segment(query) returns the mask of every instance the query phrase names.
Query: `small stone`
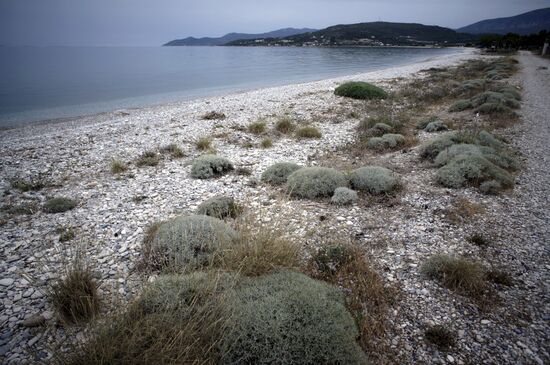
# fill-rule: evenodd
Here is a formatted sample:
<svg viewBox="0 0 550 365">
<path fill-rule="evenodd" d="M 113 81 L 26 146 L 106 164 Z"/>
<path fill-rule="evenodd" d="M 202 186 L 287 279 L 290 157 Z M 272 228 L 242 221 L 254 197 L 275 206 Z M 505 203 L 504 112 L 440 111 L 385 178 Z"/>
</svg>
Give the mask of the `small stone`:
<svg viewBox="0 0 550 365">
<path fill-rule="evenodd" d="M 9 278 L 5 278 L 0 280 L 0 286 L 4 286 L 6 287 L 10 286 L 14 283 L 14 279 Z"/>
<path fill-rule="evenodd" d="M 26 327 L 36 327 L 40 326 L 44 324 L 46 320 L 42 315 L 32 315 L 32 316 L 26 319 L 22 322 L 22 325 Z"/>
<path fill-rule="evenodd" d="M 490 323 L 490 321 L 488 320 L 481 320 L 481 324 L 484 324 L 485 325 Z"/>
<path fill-rule="evenodd" d="M 447 359 L 450 363 L 454 363 L 455 360 L 453 356 L 449 355 L 447 355 Z"/>
</svg>

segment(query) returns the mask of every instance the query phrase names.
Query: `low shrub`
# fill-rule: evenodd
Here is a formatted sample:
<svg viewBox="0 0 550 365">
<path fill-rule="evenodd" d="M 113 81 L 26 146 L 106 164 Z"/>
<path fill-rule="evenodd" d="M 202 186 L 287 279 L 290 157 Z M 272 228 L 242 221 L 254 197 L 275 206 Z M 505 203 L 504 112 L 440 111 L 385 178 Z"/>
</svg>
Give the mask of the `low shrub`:
<svg viewBox="0 0 550 365">
<path fill-rule="evenodd" d="M 449 109 L 449 112 L 460 112 L 468 109 L 472 109 L 473 107 L 472 102 L 471 104 L 470 100 L 469 100 L 464 99 L 456 101 Z"/>
<path fill-rule="evenodd" d="M 487 86 L 487 81 L 484 79 L 471 79 L 462 82 L 459 87 L 457 87 L 455 91 L 458 95 L 462 95 L 468 97 L 473 95 L 473 94 L 482 90 Z"/>
<path fill-rule="evenodd" d="M 64 197 L 57 197 L 55 198 L 51 198 L 46 201 L 43 206 L 43 211 L 47 213 L 51 213 L 53 214 L 58 213 L 62 213 L 74 209 L 78 204 L 78 202 L 72 199 Z"/>
<path fill-rule="evenodd" d="M 235 289 L 235 294 L 228 301 L 235 310 L 230 322 L 229 331 L 224 335 L 223 357 L 222 364 L 242 363 L 251 364 L 367 364 L 367 358 L 355 340 L 359 334 L 353 318 L 346 308 L 344 298 L 337 289 L 325 283 L 317 281 L 295 272 L 284 271 L 244 281 Z"/>
<path fill-rule="evenodd" d="M 420 153 L 421 159 L 428 159 L 433 161 L 438 155 L 438 154 L 451 146 L 455 144 L 476 144 L 477 140 L 473 134 L 453 131 L 451 132 L 444 133 L 439 136 L 429 141 L 422 146 Z"/>
<path fill-rule="evenodd" d="M 28 179 L 16 179 L 12 180 L 10 184 L 12 188 L 13 188 L 22 192 L 38 191 L 51 184 L 45 178 L 40 175 L 36 177 L 32 177 Z"/>
<path fill-rule="evenodd" d="M 478 263 L 462 258 L 454 257 L 446 255 L 434 255 L 427 260 L 423 265 L 421 270 L 428 278 L 437 280 L 442 283 L 445 287 L 459 292 L 466 295 L 477 296 L 483 293 L 486 289 L 486 285 L 485 274 L 482 266 Z"/>
<path fill-rule="evenodd" d="M 307 126 L 301 128 L 297 130 L 296 135 L 298 138 L 303 139 L 318 139 L 322 137 L 322 133 L 315 127 L 311 126 Z"/>
<path fill-rule="evenodd" d="M 208 199 L 199 205 L 196 211 L 196 214 L 209 216 L 214 217 L 219 219 L 223 219 L 228 217 L 235 218 L 241 212 L 241 208 L 235 201 L 232 197 L 224 196 L 216 196 Z"/>
<path fill-rule="evenodd" d="M 288 134 L 294 130 L 295 128 L 294 124 L 291 119 L 287 117 L 283 117 L 277 121 L 275 125 L 275 129 L 279 132 L 284 134 Z"/>
<path fill-rule="evenodd" d="M 173 158 L 177 158 L 176 159 L 185 157 L 185 155 L 181 148 L 176 144 L 172 143 L 164 146 L 160 149 L 161 153 L 168 154 Z"/>
<path fill-rule="evenodd" d="M 261 179 L 262 181 L 272 185 L 282 185 L 286 183 L 289 176 L 294 172 L 300 169 L 302 167 L 294 163 L 288 162 L 282 162 L 280 163 L 276 163 L 267 168 L 261 175 Z"/>
<path fill-rule="evenodd" d="M 60 320 L 66 323 L 78 323 L 90 320 L 99 312 L 100 301 L 97 291 L 98 286 L 89 267 L 83 263 L 81 259 L 75 259 L 67 268 L 63 277 L 55 281 L 51 286 L 48 293 L 52 304 L 58 315 Z"/>
<path fill-rule="evenodd" d="M 205 151 L 211 148 L 211 145 L 212 141 L 210 138 L 206 137 L 200 137 L 195 143 L 196 148 L 201 151 Z"/>
<path fill-rule="evenodd" d="M 4 204 L 0 209 L 0 211 L 5 212 L 11 215 L 31 215 L 39 211 L 40 207 L 38 203 L 34 201 L 30 201 L 28 202 L 22 202 L 18 204 Z"/>
<path fill-rule="evenodd" d="M 381 137 L 374 137 L 368 140 L 367 147 L 373 149 L 378 150 L 393 149 L 402 145 L 405 143 L 405 137 L 400 134 L 385 134 Z"/>
<path fill-rule="evenodd" d="M 384 99 L 388 97 L 388 94 L 382 89 L 374 85 L 364 82 L 348 82 L 341 85 L 335 89 L 335 95 L 340 96 L 348 97 L 356 99 Z"/>
<path fill-rule="evenodd" d="M 516 109 L 520 107 L 519 103 L 514 97 L 508 98 L 505 94 L 498 92 L 489 91 L 485 91 L 471 98 L 471 102 L 474 107 L 479 107 L 485 104 L 496 104 L 510 108 Z"/>
<path fill-rule="evenodd" d="M 498 114 L 509 115 L 514 114 L 510 107 L 500 103 L 484 103 L 475 109 L 475 111 L 481 114 Z"/>
<path fill-rule="evenodd" d="M 486 273 L 487 279 L 489 281 L 495 284 L 506 286 L 512 286 L 513 284 L 513 279 L 510 273 L 500 269 L 495 269 L 491 270 Z"/>
<path fill-rule="evenodd" d="M 430 133 L 442 131 L 446 131 L 449 129 L 443 122 L 439 121 L 436 121 L 428 123 L 424 129 L 426 132 Z"/>
<path fill-rule="evenodd" d="M 191 169 L 191 177 L 199 179 L 206 179 L 224 175 L 230 171 L 233 170 L 233 166 L 230 161 L 225 158 L 215 155 L 206 154 L 198 157 L 193 161 Z"/>
<path fill-rule="evenodd" d="M 207 113 L 202 116 L 202 119 L 207 120 L 222 120 L 226 119 L 226 114 L 214 111 L 213 111 Z"/>
<path fill-rule="evenodd" d="M 158 165 L 160 161 L 160 157 L 158 153 L 154 151 L 145 151 L 145 152 L 141 154 L 138 158 L 136 162 L 137 167 L 150 166 L 156 166 Z"/>
<path fill-rule="evenodd" d="M 210 263 L 213 253 L 221 247 L 232 244 L 237 238 L 237 233 L 230 227 L 219 219 L 204 215 L 178 216 L 157 226 L 146 236 L 143 246 L 144 262 L 151 268 L 178 272 L 200 268 Z"/>
<path fill-rule="evenodd" d="M 110 164 L 110 169 L 111 173 L 115 174 L 119 174 L 127 171 L 128 169 L 128 167 L 123 161 L 119 160 L 112 160 Z"/>
<path fill-rule="evenodd" d="M 260 144 L 261 144 L 261 147 L 265 149 L 270 148 L 273 146 L 273 142 L 272 139 L 268 138 L 266 138 L 262 140 Z"/>
<path fill-rule="evenodd" d="M 420 130 L 424 130 L 427 126 L 430 123 L 438 121 L 437 117 L 429 117 L 431 118 L 423 119 L 421 120 L 416 123 L 416 128 Z"/>
<path fill-rule="evenodd" d="M 350 205 L 354 203 L 358 200 L 358 197 L 357 192 L 348 188 L 344 187 L 339 187 L 337 188 L 336 188 L 332 197 L 331 200 L 332 203 L 338 205 Z"/>
<path fill-rule="evenodd" d="M 466 155 L 462 154 L 454 158 L 447 164 L 438 170 L 436 176 L 437 182 L 446 187 L 453 188 L 458 188 L 467 184 L 471 184 L 477 186 L 486 181 L 495 180 L 499 182 L 504 188 L 512 187 L 514 183 L 514 178 L 505 170 L 495 165 L 483 157 L 478 155 Z"/>
<path fill-rule="evenodd" d="M 245 167 L 237 167 L 235 170 L 235 174 L 239 175 L 240 176 L 250 176 L 252 175 L 252 171 L 249 168 Z"/>
<path fill-rule="evenodd" d="M 385 134 L 391 132 L 393 129 L 393 127 L 385 123 L 376 123 L 373 128 L 379 131 L 383 134 Z"/>
<path fill-rule="evenodd" d="M 392 171 L 383 167 L 373 166 L 366 167 L 363 167 L 355 170 L 351 173 L 350 178 L 351 185 L 354 189 L 359 190 L 366 191 L 372 194 L 377 194 L 390 193 L 396 190 L 399 186 L 399 177 Z"/>
<path fill-rule="evenodd" d="M 258 135 L 261 134 L 265 133 L 266 129 L 266 122 L 262 121 L 258 121 L 248 125 L 247 129 L 250 133 Z"/>
<path fill-rule="evenodd" d="M 332 168 L 318 167 L 306 167 L 298 170 L 289 175 L 287 179 L 286 186 L 288 192 L 295 197 L 312 199 L 320 197 L 330 197 L 338 187 L 346 187 L 348 182 L 345 176 L 340 172 Z"/>
<path fill-rule="evenodd" d="M 501 183 L 495 180 L 490 180 L 484 182 L 480 184 L 479 189 L 483 194 L 490 195 L 497 195 L 503 188 Z"/>
<path fill-rule="evenodd" d="M 440 349 L 445 350 L 455 345 L 456 339 L 454 333 L 449 330 L 447 326 L 438 325 L 434 325 L 427 328 L 424 333 L 426 340 L 436 346 Z"/>
</svg>

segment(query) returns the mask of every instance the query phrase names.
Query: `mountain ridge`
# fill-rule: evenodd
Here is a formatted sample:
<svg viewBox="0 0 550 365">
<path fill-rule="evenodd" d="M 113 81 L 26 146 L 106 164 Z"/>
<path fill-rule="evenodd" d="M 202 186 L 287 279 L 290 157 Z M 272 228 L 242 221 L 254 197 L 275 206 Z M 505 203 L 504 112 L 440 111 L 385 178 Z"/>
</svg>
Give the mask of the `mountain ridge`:
<svg viewBox="0 0 550 365">
<path fill-rule="evenodd" d="M 173 40 L 164 44 L 163 46 L 215 46 L 224 45 L 235 40 L 263 38 L 277 38 L 286 37 L 298 34 L 316 31 L 316 29 L 306 28 L 283 28 L 277 30 L 259 34 L 239 33 L 235 32 L 229 33 L 221 37 L 203 37 L 199 38 L 191 37 Z"/>
<path fill-rule="evenodd" d="M 472 35 L 459 33 L 451 29 L 433 25 L 425 25 L 417 23 L 368 22 L 367 23 L 343 24 L 331 26 L 321 30 L 280 38 L 253 39 L 232 41 L 227 44 L 232 46 L 271 45 L 318 46 L 350 46 L 354 45 L 375 46 L 416 46 L 456 44 L 464 44 L 474 39 Z"/>
<path fill-rule="evenodd" d="M 538 33 L 542 30 L 550 30 L 550 7 L 531 11 L 514 16 L 490 19 L 483 20 L 458 29 L 456 31 L 472 34 L 501 34 L 514 33 L 522 35 L 526 35 Z"/>
</svg>

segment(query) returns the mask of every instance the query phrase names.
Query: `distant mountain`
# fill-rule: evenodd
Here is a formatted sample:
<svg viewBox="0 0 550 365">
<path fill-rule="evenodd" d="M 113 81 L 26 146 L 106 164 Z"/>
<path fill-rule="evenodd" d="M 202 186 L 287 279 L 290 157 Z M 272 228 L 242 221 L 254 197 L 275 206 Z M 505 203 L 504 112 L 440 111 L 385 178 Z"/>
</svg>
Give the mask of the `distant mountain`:
<svg viewBox="0 0 550 365">
<path fill-rule="evenodd" d="M 218 38 L 212 38 L 208 37 L 198 38 L 190 37 L 183 39 L 173 40 L 163 45 L 165 46 L 215 46 L 224 45 L 235 40 L 265 38 L 281 38 L 314 31 L 315 29 L 304 28 L 300 29 L 290 28 L 285 28 L 274 31 L 260 34 L 230 33 Z"/>
<path fill-rule="evenodd" d="M 545 8 L 543 9 L 536 10 L 512 17 L 484 20 L 456 30 L 464 33 L 477 34 L 487 33 L 496 34 L 516 33 L 522 35 L 538 33 L 542 30 L 550 30 L 550 8 Z"/>
<path fill-rule="evenodd" d="M 285 37 L 277 38 L 252 39 L 232 41 L 227 45 L 286 45 L 307 46 L 340 45 L 363 45 L 380 46 L 384 45 L 405 46 L 439 45 L 452 44 L 461 44 L 472 41 L 475 37 L 471 35 L 458 33 L 452 29 L 435 26 L 428 26 L 420 24 L 406 23 L 374 22 L 345 25 L 336 25 L 318 31 Z"/>
</svg>

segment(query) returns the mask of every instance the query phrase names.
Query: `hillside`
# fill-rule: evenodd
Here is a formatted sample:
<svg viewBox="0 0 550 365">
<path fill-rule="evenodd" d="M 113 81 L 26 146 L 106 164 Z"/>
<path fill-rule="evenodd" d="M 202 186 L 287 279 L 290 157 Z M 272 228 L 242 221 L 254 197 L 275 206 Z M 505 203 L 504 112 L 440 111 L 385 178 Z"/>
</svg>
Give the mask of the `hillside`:
<svg viewBox="0 0 550 365">
<path fill-rule="evenodd" d="M 215 46 L 224 45 L 232 41 L 239 40 L 262 38 L 279 38 L 291 36 L 303 33 L 315 31 L 315 29 L 303 28 L 304 29 L 289 28 L 285 28 L 270 32 L 258 34 L 234 33 L 230 33 L 218 38 L 206 37 L 201 38 L 189 37 L 182 39 L 173 40 L 163 45 L 166 46 Z"/>
<path fill-rule="evenodd" d="M 542 30 L 550 30 L 550 8 L 544 8 L 511 17 L 484 20 L 459 29 L 456 31 L 465 33 L 476 34 L 488 33 L 499 34 L 514 33 L 524 35 L 538 33 Z"/>
<path fill-rule="evenodd" d="M 428 26 L 420 24 L 408 23 L 373 22 L 345 25 L 335 25 L 322 30 L 276 39 L 256 39 L 240 40 L 231 42 L 227 45 L 285 45 L 308 46 L 337 45 L 354 45 L 377 46 L 389 45 L 396 46 L 412 46 L 458 44 L 465 43 L 473 40 L 474 36 L 458 33 L 452 29 L 435 26 Z"/>
</svg>

